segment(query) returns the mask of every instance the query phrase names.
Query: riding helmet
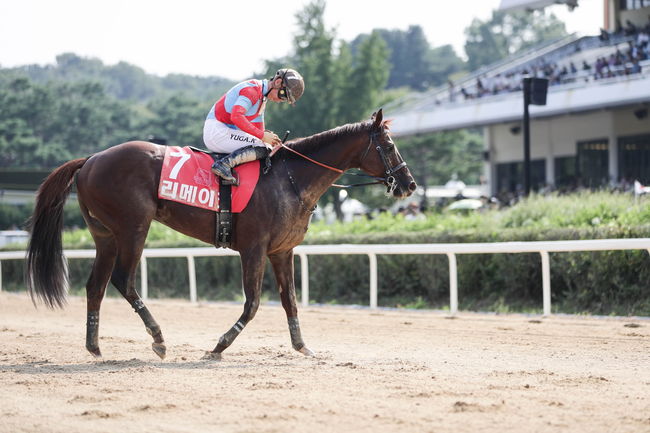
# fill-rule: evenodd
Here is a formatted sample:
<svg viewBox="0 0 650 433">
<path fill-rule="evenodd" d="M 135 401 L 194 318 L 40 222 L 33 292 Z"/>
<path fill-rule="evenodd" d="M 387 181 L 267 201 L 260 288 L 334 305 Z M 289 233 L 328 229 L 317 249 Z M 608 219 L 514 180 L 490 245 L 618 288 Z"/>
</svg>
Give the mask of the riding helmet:
<svg viewBox="0 0 650 433">
<path fill-rule="evenodd" d="M 278 77 L 282 79 L 284 89 L 286 89 L 287 97 L 288 102 L 293 105 L 302 95 L 304 92 L 304 81 L 302 76 L 295 70 L 287 68 L 283 68 L 278 70 L 271 81 L 275 81 Z"/>
</svg>

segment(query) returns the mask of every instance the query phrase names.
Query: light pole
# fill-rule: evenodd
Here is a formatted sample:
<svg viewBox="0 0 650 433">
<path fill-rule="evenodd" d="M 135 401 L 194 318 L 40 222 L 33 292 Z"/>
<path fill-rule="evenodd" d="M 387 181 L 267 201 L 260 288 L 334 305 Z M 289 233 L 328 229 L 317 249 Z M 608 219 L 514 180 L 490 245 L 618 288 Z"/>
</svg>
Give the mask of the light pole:
<svg viewBox="0 0 650 433">
<path fill-rule="evenodd" d="M 527 77 L 523 79 L 524 107 L 523 125 L 524 149 L 524 196 L 529 196 L 531 187 L 530 158 L 530 128 L 529 105 L 546 105 L 546 98 L 548 86 L 548 79 L 542 78 L 535 78 Z"/>
</svg>

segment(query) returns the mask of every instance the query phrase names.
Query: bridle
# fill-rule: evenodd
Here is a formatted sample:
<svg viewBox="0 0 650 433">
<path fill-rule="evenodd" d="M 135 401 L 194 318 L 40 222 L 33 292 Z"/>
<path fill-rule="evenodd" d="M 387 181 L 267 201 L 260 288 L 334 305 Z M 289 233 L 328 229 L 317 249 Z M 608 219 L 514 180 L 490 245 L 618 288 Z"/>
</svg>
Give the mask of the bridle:
<svg viewBox="0 0 650 433">
<path fill-rule="evenodd" d="M 386 194 L 391 194 L 397 186 L 397 183 L 394 174 L 407 166 L 405 160 L 391 168 L 390 163 L 386 155 L 385 149 L 381 145 L 381 141 L 377 141 L 377 139 L 383 133 L 383 129 L 378 131 L 371 131 L 368 147 L 361 158 L 360 163 L 361 164 L 367 155 L 373 143 L 380 156 L 385 169 L 385 175 L 383 179 L 375 177 L 372 178 L 381 179 L 378 183 L 382 183 L 387 186 Z M 394 145 L 391 141 L 392 149 Z"/>
<path fill-rule="evenodd" d="M 383 130 L 378 131 L 371 131 L 369 134 L 369 143 L 360 160 L 361 164 L 373 146 L 378 152 L 384 166 L 385 177 L 370 176 L 364 173 L 350 173 L 348 174 L 375 179 L 375 181 L 348 185 L 333 184 L 332 186 L 342 188 L 346 188 L 379 184 L 384 184 L 387 188 L 386 194 L 391 194 L 397 186 L 397 182 L 394 176 L 395 173 L 408 166 L 405 161 L 391 167 L 385 150 L 378 139 L 383 133 Z M 342 174 L 346 171 L 328 165 L 315 160 L 285 145 L 286 136 L 282 142 L 281 147 L 315 164 L 330 170 Z M 293 181 L 291 174 L 289 178 Z"/>
</svg>

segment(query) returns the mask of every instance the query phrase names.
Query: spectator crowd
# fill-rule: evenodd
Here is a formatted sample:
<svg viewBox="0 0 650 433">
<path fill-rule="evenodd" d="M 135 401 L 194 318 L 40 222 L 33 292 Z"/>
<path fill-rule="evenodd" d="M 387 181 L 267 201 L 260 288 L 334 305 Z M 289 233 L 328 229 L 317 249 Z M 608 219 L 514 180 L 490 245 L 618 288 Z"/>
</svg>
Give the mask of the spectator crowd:
<svg viewBox="0 0 650 433">
<path fill-rule="evenodd" d="M 457 94 L 466 100 L 522 90 L 522 78 L 527 77 L 547 78 L 550 86 L 580 81 L 598 80 L 641 73 L 642 69 L 641 62 L 650 59 L 650 16 L 648 22 L 644 27 L 638 27 L 628 21 L 624 27 L 619 26 L 620 30 L 611 34 L 602 29 L 599 37 L 601 46 L 613 45 L 616 50 L 605 56 L 599 56 L 591 62 L 584 59 L 577 66 L 572 59 L 566 63 L 545 58 L 541 58 L 530 64 L 524 65 L 505 73 L 499 73 L 493 76 L 479 76 L 472 85 L 456 89 L 453 82 L 449 82 L 449 97 L 452 102 L 457 99 Z M 576 51 L 580 50 L 580 45 L 576 45 Z M 623 45 L 622 50 L 618 45 Z M 616 41 L 627 41 L 622 43 Z"/>
</svg>

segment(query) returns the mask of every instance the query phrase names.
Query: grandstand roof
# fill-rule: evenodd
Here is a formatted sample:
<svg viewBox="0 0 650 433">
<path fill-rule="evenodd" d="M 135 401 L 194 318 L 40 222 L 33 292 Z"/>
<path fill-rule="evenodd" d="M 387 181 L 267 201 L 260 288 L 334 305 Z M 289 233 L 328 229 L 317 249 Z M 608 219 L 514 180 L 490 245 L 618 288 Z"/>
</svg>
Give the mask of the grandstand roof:
<svg viewBox="0 0 650 433">
<path fill-rule="evenodd" d="M 395 115 L 391 130 L 396 136 L 483 126 L 491 124 L 521 121 L 523 110 L 523 97 L 520 91 L 488 98 L 435 107 L 430 110 L 406 111 Z M 596 84 L 586 85 L 577 82 L 574 86 L 564 86 L 556 91 L 552 88 L 548 94 L 546 106 L 530 106 L 530 118 L 541 118 L 642 103 L 647 103 L 650 99 L 650 88 L 647 77 L 639 76 L 632 79 L 611 80 Z"/>
<path fill-rule="evenodd" d="M 412 94 L 386 107 L 394 121 L 392 128 L 393 133 L 401 136 L 511 122 L 521 120 L 523 109 L 523 96 L 520 88 L 500 91 L 495 94 L 478 92 L 478 80 L 489 84 L 491 78 L 510 75 L 510 83 L 520 83 L 519 78 L 539 65 L 552 64 L 558 68 L 572 63 L 581 70 L 565 75 L 568 79 L 550 86 L 546 106 L 532 106 L 530 112 L 532 118 L 539 118 L 650 103 L 650 59 L 639 62 L 643 72 L 628 75 L 629 63 L 611 69 L 617 72 L 614 77 L 595 77 L 595 61 L 625 50 L 634 38 L 620 34 L 605 43 L 597 37 L 579 37 L 571 36 L 550 44 L 537 46 L 530 50 L 481 69 L 452 84 L 418 94 Z M 581 69 L 582 62 L 589 62 L 593 68 L 588 71 Z"/>
<path fill-rule="evenodd" d="M 499 10 L 506 11 L 510 10 L 523 9 L 530 10 L 535 9 L 539 9 L 555 4 L 567 4 L 571 8 L 575 8 L 578 4 L 577 0 L 501 0 Z"/>
</svg>

